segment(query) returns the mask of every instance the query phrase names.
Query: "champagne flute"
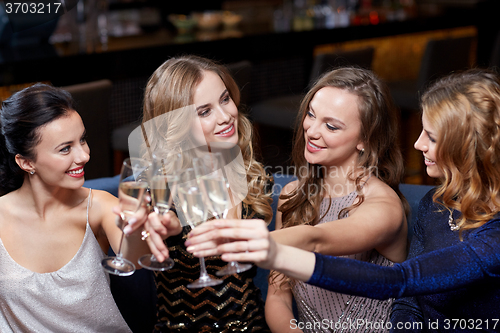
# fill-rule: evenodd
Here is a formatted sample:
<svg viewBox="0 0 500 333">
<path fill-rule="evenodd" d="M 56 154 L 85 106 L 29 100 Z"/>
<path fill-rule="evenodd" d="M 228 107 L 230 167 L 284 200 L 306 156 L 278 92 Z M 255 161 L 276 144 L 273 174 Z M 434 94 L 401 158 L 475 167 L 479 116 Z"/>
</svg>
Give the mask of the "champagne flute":
<svg viewBox="0 0 500 333">
<path fill-rule="evenodd" d="M 231 206 L 235 207 L 229 192 L 229 184 L 225 175 L 222 154 L 219 152 L 215 153 L 206 153 L 201 157 L 193 161 L 195 171 L 199 179 L 201 188 L 205 195 L 209 208 L 216 218 L 221 219 L 225 219 Z M 232 261 L 220 270 L 216 272 L 217 276 L 229 275 L 243 272 L 248 270 L 253 266 L 250 264 L 241 264 L 236 261 Z"/>
<path fill-rule="evenodd" d="M 134 273 L 135 269 L 135 265 L 131 262 L 123 257 L 121 250 L 124 236 L 123 229 L 130 219 L 140 207 L 142 203 L 144 194 L 148 186 L 147 179 L 147 172 L 151 165 L 148 161 L 138 158 L 128 158 L 123 161 L 121 172 L 118 191 L 119 204 L 121 209 L 120 218 L 122 233 L 117 255 L 104 258 L 101 262 L 103 269 L 112 274 L 122 276 L 128 276 Z"/>
<path fill-rule="evenodd" d="M 195 169 L 189 168 L 184 171 L 181 175 L 180 182 L 178 186 L 178 195 L 181 203 L 180 205 L 188 223 L 192 228 L 206 221 L 207 219 L 208 212 L 203 195 L 199 187 L 194 170 Z M 200 278 L 186 286 L 189 288 L 199 288 L 218 285 L 224 281 L 211 278 L 207 272 L 204 258 L 200 256 Z M 182 218 L 180 223 L 183 223 Z"/>
<path fill-rule="evenodd" d="M 180 167 L 180 154 L 176 154 L 161 158 L 153 154 L 152 170 L 150 174 L 150 188 L 154 211 L 159 215 L 163 215 L 170 211 L 173 203 L 173 199 L 176 195 L 177 185 L 179 178 L 178 172 Z M 174 266 L 174 261 L 170 258 L 165 259 L 163 262 L 159 262 L 153 254 L 149 254 L 142 256 L 139 260 L 139 264 L 143 267 L 150 270 L 163 271 L 170 269 Z"/>
</svg>

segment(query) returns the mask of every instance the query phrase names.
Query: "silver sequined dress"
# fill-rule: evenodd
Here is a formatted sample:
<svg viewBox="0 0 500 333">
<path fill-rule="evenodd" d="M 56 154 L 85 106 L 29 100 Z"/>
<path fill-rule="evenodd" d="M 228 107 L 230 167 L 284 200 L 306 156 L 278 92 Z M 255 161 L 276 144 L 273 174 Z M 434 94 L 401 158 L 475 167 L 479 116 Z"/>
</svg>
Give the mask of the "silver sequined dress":
<svg viewBox="0 0 500 333">
<path fill-rule="evenodd" d="M 299 315 L 299 321 L 304 332 L 318 333 L 323 332 L 386 332 L 385 326 L 389 321 L 389 317 L 392 300 L 379 300 L 342 294 L 329 291 L 295 280 L 292 291 L 297 304 Z M 357 197 L 356 192 L 352 192 L 348 195 L 331 199 L 325 198 L 322 202 L 320 208 L 320 216 L 326 215 L 320 220 L 319 224 L 337 220 L 339 212 L 344 208 L 349 207 Z M 383 266 L 392 266 L 393 262 L 380 255 L 375 249 L 365 252 L 343 257 L 370 262 Z M 328 211 L 330 199 L 332 203 Z"/>
<path fill-rule="evenodd" d="M 37 273 L 29 270 L 16 263 L 9 255 L 0 238 L 0 332 L 4 333 L 15 332 L 23 332 L 52 333 L 56 332 L 89 333 L 116 333 L 131 332 L 113 300 L 109 285 L 109 276 L 103 270 L 100 263 L 104 255 L 88 223 L 88 207 L 86 229 L 82 244 L 74 257 L 64 266 L 55 272 L 45 273 Z"/>
</svg>

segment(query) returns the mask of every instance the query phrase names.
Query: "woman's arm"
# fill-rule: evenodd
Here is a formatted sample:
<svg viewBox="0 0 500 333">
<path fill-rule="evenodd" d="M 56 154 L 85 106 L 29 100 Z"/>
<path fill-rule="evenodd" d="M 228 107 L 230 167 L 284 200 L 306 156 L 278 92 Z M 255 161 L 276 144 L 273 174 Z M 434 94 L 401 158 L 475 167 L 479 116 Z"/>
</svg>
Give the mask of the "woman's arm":
<svg viewBox="0 0 500 333">
<path fill-rule="evenodd" d="M 291 330 L 291 324 L 294 317 L 292 305 L 292 300 L 293 296 L 290 288 L 284 289 L 280 288 L 280 283 L 285 277 L 280 274 L 275 281 L 269 283 L 268 293 L 267 295 L 265 307 L 266 321 L 272 332 L 284 333 L 285 332 L 302 332 L 298 329 Z"/>
<path fill-rule="evenodd" d="M 273 281 L 269 282 L 268 292 L 266 300 L 265 310 L 266 314 L 266 320 L 272 332 L 277 332 L 281 333 L 290 332 L 301 332 L 301 330 L 297 329 L 292 330 L 291 325 L 294 318 L 292 305 L 293 295 L 289 284 L 287 284 L 280 286 L 283 281 L 288 277 L 275 271 L 274 273 L 279 275 Z M 282 223 L 281 219 L 282 215 L 279 210 L 276 215 L 275 224 L 275 229 L 278 230 L 282 228 Z M 282 203 L 281 198 L 278 204 L 278 208 Z"/>
<path fill-rule="evenodd" d="M 407 228 L 405 214 L 400 200 L 396 193 L 388 186 L 377 179 L 373 179 L 365 187 L 365 200 L 361 205 L 350 212 L 348 217 L 342 219 L 320 224 L 315 226 L 303 225 L 272 231 L 272 237 L 279 243 L 296 247 L 309 251 L 330 255 L 346 255 L 364 252 L 375 248 L 380 253 L 394 262 L 402 262 L 406 257 L 406 246 Z M 292 188 L 287 185 L 282 192 L 289 193 Z"/>
<path fill-rule="evenodd" d="M 101 244 L 107 240 L 116 254 L 117 254 L 120 243 L 122 232 L 117 225 L 119 217 L 112 211 L 118 204 L 118 199 L 112 195 L 104 191 L 92 190 L 93 195 L 92 204 L 97 214 L 97 220 L 100 224 L 100 229 L 103 230 L 103 235 L 100 235 L 99 239 Z M 137 264 L 138 259 L 143 255 L 149 253 L 149 249 L 146 242 L 142 241 L 140 231 L 135 228 L 135 231 L 124 237 L 122 247 L 122 253 L 124 257 L 133 262 L 136 266 L 140 268 Z M 146 207 L 142 207 L 134 216 L 138 224 L 144 223 L 144 222 L 147 217 Z"/>
<path fill-rule="evenodd" d="M 263 220 L 213 220 L 200 225 L 191 231 L 185 244 L 188 251 L 199 257 L 203 257 L 221 254 L 221 258 L 226 261 L 250 261 L 265 269 L 277 270 L 287 276 L 303 281 L 307 281 L 313 273 L 315 265 L 315 257 L 314 253 L 281 244 L 276 243 L 271 237 L 266 224 Z M 228 244 L 227 239 L 233 240 Z"/>
<path fill-rule="evenodd" d="M 203 224 L 194 229 L 190 234 L 188 251 L 192 252 L 197 256 L 222 252 L 222 260 L 251 261 L 264 268 L 276 270 L 288 276 L 328 290 L 348 294 L 379 299 L 395 298 L 418 295 L 426 295 L 453 290 L 479 284 L 491 276 L 498 276 L 500 269 L 500 220 L 490 221 L 467 239 L 458 244 L 424 254 L 391 267 L 381 266 L 361 261 L 312 253 L 277 243 L 270 237 L 263 221 L 255 220 L 240 221 L 236 220 L 218 220 Z M 225 238 L 235 240 L 231 243 L 219 244 L 212 240 Z"/>
</svg>

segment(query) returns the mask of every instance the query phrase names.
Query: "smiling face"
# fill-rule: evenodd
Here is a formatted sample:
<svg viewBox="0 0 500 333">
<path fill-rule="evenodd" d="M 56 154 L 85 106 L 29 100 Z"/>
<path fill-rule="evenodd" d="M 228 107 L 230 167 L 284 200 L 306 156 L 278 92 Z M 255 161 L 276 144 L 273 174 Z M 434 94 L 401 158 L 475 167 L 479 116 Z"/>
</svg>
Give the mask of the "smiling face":
<svg viewBox="0 0 500 333">
<path fill-rule="evenodd" d="M 227 89 L 223 81 L 216 73 L 209 71 L 204 71 L 202 80 L 195 89 L 193 99 L 196 108 L 196 112 L 198 116 L 205 139 L 207 143 L 214 142 L 224 142 L 236 145 L 238 142 L 238 109 L 234 102 L 231 98 Z"/>
<path fill-rule="evenodd" d="M 306 160 L 311 164 L 317 164 L 329 167 L 335 166 L 340 167 L 351 168 L 356 164 L 359 152 L 364 146 L 360 139 L 360 134 L 361 124 L 359 116 L 358 101 L 358 97 L 342 89 L 330 87 L 324 87 L 317 92 L 311 100 L 309 108 L 303 121 L 304 137 L 306 142 L 304 153 Z"/>
<path fill-rule="evenodd" d="M 40 134 L 41 140 L 35 148 L 36 160 L 30 162 L 32 169 L 36 172 L 35 175 L 48 185 L 76 189 L 82 186 L 84 181 L 84 166 L 90 159 L 90 150 L 85 139 L 85 128 L 81 118 L 78 113 L 74 111 L 70 111 L 67 115 L 60 117 L 49 123 L 40 129 Z"/>
<path fill-rule="evenodd" d="M 436 154 L 436 142 L 437 134 L 435 130 L 429 122 L 424 112 L 422 117 L 422 121 L 423 129 L 419 137 L 414 145 L 415 149 L 422 151 L 425 159 L 426 171 L 429 176 L 433 178 L 439 178 L 444 176 L 442 170 L 438 167 L 437 163 Z"/>
</svg>

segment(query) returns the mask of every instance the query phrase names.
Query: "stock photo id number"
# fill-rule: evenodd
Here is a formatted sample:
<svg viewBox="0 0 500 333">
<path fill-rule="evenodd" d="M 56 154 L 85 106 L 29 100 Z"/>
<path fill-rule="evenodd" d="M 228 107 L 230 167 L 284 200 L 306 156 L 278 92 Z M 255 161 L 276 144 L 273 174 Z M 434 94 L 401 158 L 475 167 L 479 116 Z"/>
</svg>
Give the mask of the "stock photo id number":
<svg viewBox="0 0 500 333">
<path fill-rule="evenodd" d="M 62 2 L 33 1 L 29 2 L 19 2 L 5 1 L 5 10 L 7 14 L 56 14 L 63 13 Z"/>
</svg>

